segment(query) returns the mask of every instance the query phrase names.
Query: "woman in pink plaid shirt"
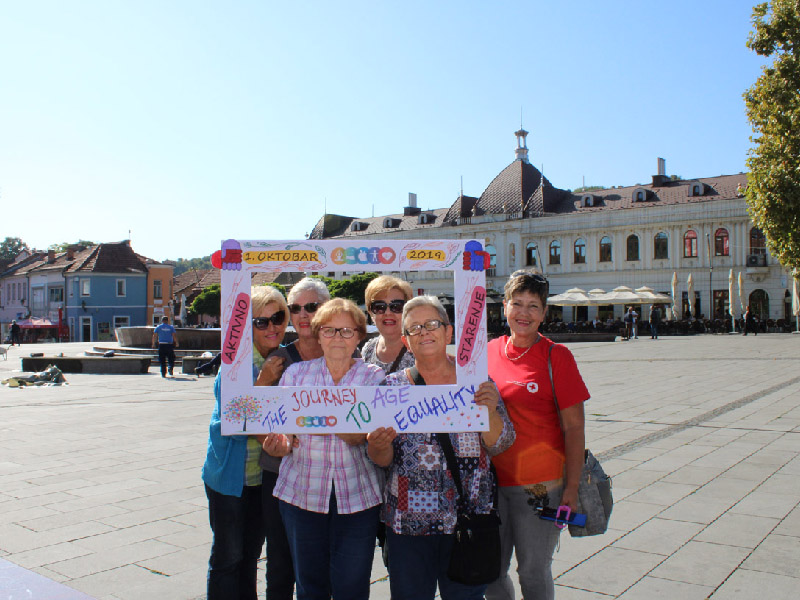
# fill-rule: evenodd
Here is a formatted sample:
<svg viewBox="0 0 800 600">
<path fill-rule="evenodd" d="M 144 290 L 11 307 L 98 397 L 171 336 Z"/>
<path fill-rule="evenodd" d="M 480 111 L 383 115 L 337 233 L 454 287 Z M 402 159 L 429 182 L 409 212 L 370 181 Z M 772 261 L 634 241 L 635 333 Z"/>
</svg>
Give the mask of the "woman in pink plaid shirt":
<svg viewBox="0 0 800 600">
<path fill-rule="evenodd" d="M 289 540 L 294 565 L 298 600 L 359 600 L 369 598 L 370 578 L 381 499 L 380 481 L 377 467 L 367 458 L 365 436 L 360 434 L 332 434 L 298 435 L 268 434 L 262 446 L 271 456 L 284 456 L 274 491 L 280 502 L 280 510 Z M 338 298 L 325 303 L 315 314 L 311 326 L 323 349 L 323 357 L 293 364 L 284 373 L 279 383 L 283 386 L 377 386 L 384 378 L 383 369 L 353 357 L 355 349 L 366 333 L 366 316 L 352 301 Z"/>
</svg>

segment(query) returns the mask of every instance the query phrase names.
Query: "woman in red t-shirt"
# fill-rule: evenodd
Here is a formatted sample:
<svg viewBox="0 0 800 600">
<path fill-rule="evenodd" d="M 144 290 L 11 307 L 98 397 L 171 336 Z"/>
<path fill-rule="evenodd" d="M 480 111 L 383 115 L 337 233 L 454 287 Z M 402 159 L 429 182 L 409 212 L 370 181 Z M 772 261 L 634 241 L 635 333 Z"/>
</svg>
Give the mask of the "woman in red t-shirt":
<svg viewBox="0 0 800 600">
<path fill-rule="evenodd" d="M 507 450 L 491 459 L 498 473 L 503 575 L 487 589 L 486 600 L 514 600 L 514 589 L 508 574 L 512 552 L 516 554 L 520 586 L 525 600 L 550 600 L 554 598 L 554 586 L 551 569 L 553 555 L 560 532 L 553 522 L 539 519 L 538 508 L 566 505 L 576 512 L 578 484 L 583 465 L 585 443 L 583 403 L 590 397 L 570 351 L 540 335 L 538 329 L 546 314 L 549 283 L 542 275 L 517 270 L 505 285 L 504 307 L 511 335 L 494 339 L 488 346 L 489 375 L 497 385 L 516 431 L 516 442 Z M 561 417 L 561 424 L 555 407 L 548 367 L 548 354 L 551 360 Z"/>
</svg>

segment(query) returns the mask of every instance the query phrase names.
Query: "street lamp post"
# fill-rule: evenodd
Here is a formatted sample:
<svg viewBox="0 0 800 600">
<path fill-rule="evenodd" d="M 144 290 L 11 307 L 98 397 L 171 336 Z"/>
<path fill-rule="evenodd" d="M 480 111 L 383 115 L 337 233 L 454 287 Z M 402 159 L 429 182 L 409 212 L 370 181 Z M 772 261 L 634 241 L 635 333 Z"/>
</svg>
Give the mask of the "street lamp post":
<svg viewBox="0 0 800 600">
<path fill-rule="evenodd" d="M 715 317 L 714 313 L 713 296 L 713 287 L 712 283 L 713 273 L 713 269 L 711 249 L 710 232 L 706 232 L 707 242 L 707 250 L 709 266 L 709 296 L 710 300 L 709 305 L 709 320 L 713 323 Z"/>
</svg>

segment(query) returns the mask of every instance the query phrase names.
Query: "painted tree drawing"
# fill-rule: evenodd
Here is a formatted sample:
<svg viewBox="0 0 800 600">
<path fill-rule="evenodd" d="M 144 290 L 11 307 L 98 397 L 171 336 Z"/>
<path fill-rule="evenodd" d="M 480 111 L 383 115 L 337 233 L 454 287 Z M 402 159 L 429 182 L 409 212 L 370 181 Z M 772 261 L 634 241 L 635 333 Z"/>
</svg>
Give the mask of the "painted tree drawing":
<svg viewBox="0 0 800 600">
<path fill-rule="evenodd" d="M 223 413 L 225 420 L 231 423 L 243 422 L 243 426 L 242 431 L 247 431 L 246 427 L 248 419 L 249 421 L 262 417 L 262 409 L 260 404 L 257 399 L 252 396 L 246 395 L 242 396 L 237 396 L 228 401 Z"/>
</svg>

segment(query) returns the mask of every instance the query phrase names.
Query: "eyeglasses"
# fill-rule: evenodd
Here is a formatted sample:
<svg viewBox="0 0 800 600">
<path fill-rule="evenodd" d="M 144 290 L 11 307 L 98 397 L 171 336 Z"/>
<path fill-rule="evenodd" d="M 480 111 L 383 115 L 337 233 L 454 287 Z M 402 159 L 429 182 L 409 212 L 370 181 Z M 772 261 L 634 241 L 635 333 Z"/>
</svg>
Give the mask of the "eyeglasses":
<svg viewBox="0 0 800 600">
<path fill-rule="evenodd" d="M 311 302 L 303 305 L 295 304 L 290 304 L 288 307 L 292 314 L 299 314 L 303 309 L 308 313 L 315 313 L 318 309 L 321 303 L 315 302 Z"/>
<path fill-rule="evenodd" d="M 427 331 L 433 331 L 445 325 L 442 321 L 433 319 L 429 320 L 422 324 L 416 324 L 411 326 L 405 330 L 405 335 L 410 336 L 416 336 L 422 333 L 423 329 Z"/>
<path fill-rule="evenodd" d="M 385 301 L 372 301 L 369 308 L 373 314 L 384 314 L 388 308 L 393 313 L 398 314 L 402 313 L 406 300 L 393 300 L 387 304 Z"/>
<path fill-rule="evenodd" d="M 257 317 L 252 320 L 253 327 L 260 330 L 264 330 L 269 327 L 270 321 L 273 325 L 277 326 L 281 325 L 285 320 L 286 314 L 282 309 L 269 317 Z"/>
<path fill-rule="evenodd" d="M 347 327 L 340 328 L 328 327 L 322 327 L 318 330 L 322 336 L 326 338 L 331 338 L 335 337 L 337 331 L 341 337 L 345 339 L 350 339 L 355 335 L 356 331 L 355 329 Z"/>
</svg>

